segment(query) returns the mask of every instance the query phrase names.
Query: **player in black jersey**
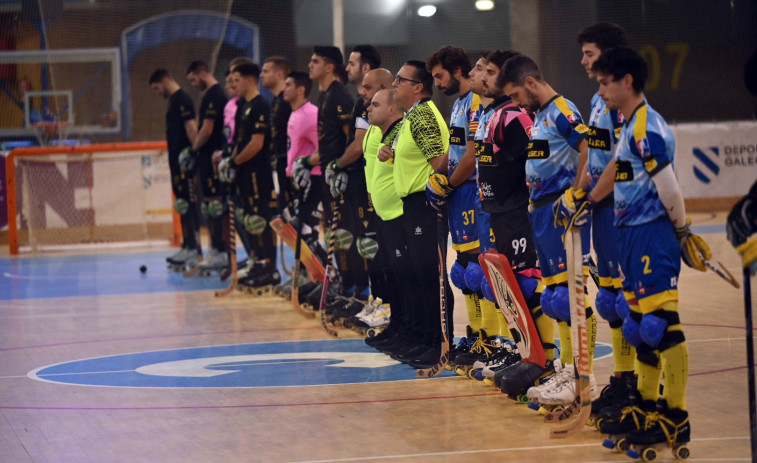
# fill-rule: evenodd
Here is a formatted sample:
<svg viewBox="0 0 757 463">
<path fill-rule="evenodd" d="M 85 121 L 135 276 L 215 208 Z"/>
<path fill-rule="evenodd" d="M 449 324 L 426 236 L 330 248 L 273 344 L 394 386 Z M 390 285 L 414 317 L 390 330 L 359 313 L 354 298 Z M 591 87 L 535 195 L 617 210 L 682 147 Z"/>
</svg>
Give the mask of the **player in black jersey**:
<svg viewBox="0 0 757 463">
<path fill-rule="evenodd" d="M 291 71 L 290 63 L 285 57 L 275 56 L 266 59 L 263 65 L 261 75 L 261 84 L 272 92 L 274 97 L 271 103 L 271 132 L 270 155 L 271 166 L 275 174 L 278 186 L 277 193 L 277 200 L 279 213 L 283 214 L 286 208 L 291 207 L 294 195 L 291 183 L 286 174 L 287 162 L 287 123 L 292 110 L 290 104 L 284 100 L 283 94 L 286 80 Z"/>
<path fill-rule="evenodd" d="M 342 155 L 328 164 L 324 173 L 324 179 L 330 187 L 331 197 L 337 199 L 343 195 L 344 199 L 339 226 L 342 234 L 352 239 L 354 244 L 347 252 L 347 267 L 352 275 L 354 289 L 346 286 L 348 294 L 353 293 L 360 298 L 367 298 L 370 291 L 368 287 L 369 274 L 374 295 L 381 293 L 379 275 L 371 264 L 376 251 L 375 222 L 375 212 L 369 203 L 365 177 L 363 151 L 363 140 L 369 126 L 366 105 L 363 98 L 358 98 L 354 105 L 349 125 L 348 145 Z M 350 83 L 359 89 L 367 72 L 380 66 L 380 55 L 372 45 L 357 45 L 351 53 L 346 68 Z"/>
<path fill-rule="evenodd" d="M 236 145 L 230 158 L 225 158 L 219 165 L 219 170 L 223 176 L 229 176 L 230 168 L 235 171 L 235 186 L 237 195 L 240 200 L 238 206 L 243 212 L 242 221 L 246 230 L 252 235 L 250 252 L 266 266 L 260 271 L 250 275 L 240 283 L 253 287 L 274 285 L 280 283 L 280 277 L 276 269 L 276 248 L 274 242 L 273 232 L 268 224 L 276 210 L 276 204 L 270 160 L 270 107 L 260 94 L 258 88 L 258 81 L 260 74 L 260 67 L 253 63 L 244 63 L 233 68 L 232 75 L 237 92 L 243 105 L 239 106 L 235 125 L 236 137 Z"/>
<path fill-rule="evenodd" d="M 199 113 L 199 129 L 198 134 L 192 145 L 192 150 L 197 153 L 196 163 L 202 188 L 203 198 L 201 208 L 202 214 L 207 221 L 211 243 L 211 247 L 201 266 L 208 268 L 225 268 L 228 264 L 223 229 L 226 222 L 225 215 L 225 205 L 223 200 L 224 188 L 218 177 L 218 173 L 212 158 L 214 152 L 223 148 L 225 142 L 223 130 L 223 112 L 227 99 L 220 85 L 210 72 L 207 63 L 200 61 L 194 61 L 189 66 L 186 75 L 192 86 L 203 92 Z"/>
<path fill-rule="evenodd" d="M 332 161 L 342 156 L 347 146 L 351 113 L 354 102 L 346 88 L 336 80 L 335 74 L 338 69 L 343 67 L 343 58 L 340 50 L 332 46 L 315 46 L 308 68 L 310 78 L 318 83 L 321 91 L 317 104 L 318 110 L 318 128 L 319 152 L 315 155 L 298 159 L 294 174 L 295 180 L 301 176 L 300 172 L 320 164 L 322 171 Z M 339 212 L 337 219 L 344 216 L 344 194 L 338 199 L 331 199 L 330 185 L 323 182 L 316 186 L 317 177 L 311 177 L 312 188 L 321 188 L 326 223 L 330 224 L 336 211 Z M 355 280 L 352 275 L 354 268 L 350 267 L 350 262 L 345 255 L 347 251 L 347 241 L 338 240 L 337 250 L 338 256 L 336 260 L 345 288 L 355 286 Z M 350 242 L 351 253 L 357 254 Z"/>
<path fill-rule="evenodd" d="M 181 217 L 182 233 L 182 247 L 180 251 L 166 259 L 169 264 L 181 266 L 187 264 L 192 265 L 202 254 L 198 231 L 197 209 L 190 196 L 189 182 L 190 178 L 187 172 L 181 169 L 179 162 L 180 153 L 186 148 L 191 146 L 197 135 L 197 128 L 193 103 L 189 95 L 183 91 L 166 69 L 158 68 L 150 75 L 149 84 L 155 93 L 168 100 L 168 108 L 166 114 L 166 137 L 168 147 L 172 189 L 175 196 L 174 208 Z"/>
</svg>

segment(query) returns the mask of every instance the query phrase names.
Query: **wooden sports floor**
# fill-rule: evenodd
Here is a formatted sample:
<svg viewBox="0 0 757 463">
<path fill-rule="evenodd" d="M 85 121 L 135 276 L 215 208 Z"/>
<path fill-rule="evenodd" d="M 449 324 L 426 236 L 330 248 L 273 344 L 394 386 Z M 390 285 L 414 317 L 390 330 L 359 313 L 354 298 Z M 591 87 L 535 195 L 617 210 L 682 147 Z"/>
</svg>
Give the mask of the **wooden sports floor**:
<svg viewBox="0 0 757 463">
<path fill-rule="evenodd" d="M 541 416 L 479 382 L 448 374 L 434 379 L 415 379 L 413 370 L 367 348 L 355 333 L 341 329 L 338 339 L 329 338 L 317 322 L 300 316 L 279 297 L 256 298 L 237 292 L 226 298 L 215 298 L 212 291 L 222 286 L 216 279 L 198 277 L 187 280 L 167 270 L 162 260 L 172 249 L 146 249 L 14 258 L 0 257 L 0 462 L 293 462 L 352 461 L 465 462 L 469 461 L 586 463 L 626 461 L 630 458 L 601 447 L 601 435 L 590 427 L 564 440 L 550 440 Z M 743 294 L 713 275 L 684 269 L 680 278 L 681 316 L 690 349 L 689 407 L 692 425 L 691 461 L 750 461 Z M 692 216 L 717 258 L 741 280 L 738 256 L 724 239 L 724 214 Z M 595 364 L 598 383 L 607 383 L 613 361 L 606 347 Z M 458 299 L 455 326 L 458 336 L 465 331 L 464 302 Z M 610 343 L 607 324 L 600 322 L 598 343 Z M 662 451 L 659 461 L 673 460 L 669 451 Z M 149 268 L 143 276 L 138 269 L 142 263 Z"/>
</svg>

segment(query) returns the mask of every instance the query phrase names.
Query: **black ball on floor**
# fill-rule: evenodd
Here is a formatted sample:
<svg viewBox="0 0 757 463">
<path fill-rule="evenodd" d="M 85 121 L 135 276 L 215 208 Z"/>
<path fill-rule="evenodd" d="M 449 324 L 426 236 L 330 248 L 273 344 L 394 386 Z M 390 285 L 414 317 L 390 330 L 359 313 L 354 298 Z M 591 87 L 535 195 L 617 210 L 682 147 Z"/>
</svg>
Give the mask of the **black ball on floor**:
<svg viewBox="0 0 757 463">
<path fill-rule="evenodd" d="M 141 265 L 139 268 L 140 272 L 142 273 L 146 273 L 147 269 L 148 268 L 144 265 Z"/>
</svg>

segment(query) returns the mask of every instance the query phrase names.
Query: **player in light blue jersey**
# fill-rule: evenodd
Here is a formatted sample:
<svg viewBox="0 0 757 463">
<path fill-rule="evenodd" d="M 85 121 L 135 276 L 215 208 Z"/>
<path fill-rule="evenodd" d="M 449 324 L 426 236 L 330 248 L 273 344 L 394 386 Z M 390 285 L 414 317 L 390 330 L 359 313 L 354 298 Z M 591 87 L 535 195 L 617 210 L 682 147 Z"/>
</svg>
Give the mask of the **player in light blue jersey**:
<svg viewBox="0 0 757 463">
<path fill-rule="evenodd" d="M 481 234 L 480 229 L 489 230 L 488 215 L 483 212 L 476 183 L 476 163 L 474 138 L 483 108 L 479 95 L 472 91 L 469 76 L 471 69 L 471 61 L 464 49 L 447 45 L 433 53 L 426 61 L 427 70 L 433 75 L 435 86 L 448 96 L 459 95 L 453 105 L 449 123 L 450 131 L 447 172 L 434 172 L 429 178 L 426 197 L 435 208 L 447 207 L 453 249 L 457 251 L 457 259 L 450 272 L 451 282 L 462 290 L 465 297 L 469 324 L 472 331 L 479 330 L 480 342 L 491 343 L 499 333 L 501 312 L 496 309 L 494 303 L 482 298 L 480 285 L 484 275 L 478 261 L 482 241 L 488 243 L 489 233 Z M 451 363 L 459 374 L 467 374 L 476 359 L 468 354 L 458 356 L 456 351 Z"/>
<path fill-rule="evenodd" d="M 534 240 L 544 284 L 546 288 L 541 295 L 541 305 L 544 313 L 557 320 L 561 347 L 560 359 L 564 365 L 573 365 L 573 354 L 569 327 L 570 313 L 566 255 L 562 238 L 566 230 L 566 226 L 554 220 L 552 209 L 553 203 L 561 197 L 566 190 L 577 187 L 581 179 L 579 172 L 585 172 L 588 154 L 588 137 L 589 131 L 575 105 L 558 93 L 543 79 L 538 66 L 531 58 L 520 55 L 509 59 L 500 71 L 498 83 L 515 104 L 536 114 L 530 134 L 526 165 L 526 181 L 529 187 L 531 218 Z M 596 318 L 587 303 L 586 315 L 589 344 L 589 369 L 591 373 L 592 397 L 597 392 L 593 372 L 593 356 L 596 327 Z M 561 381 L 555 382 L 555 393 L 560 385 L 565 384 L 559 391 L 569 403 L 577 394 L 574 383 L 569 374 L 573 369 L 569 368 Z M 584 262 L 587 263 L 590 249 L 589 231 L 587 227 L 582 233 Z M 557 403 L 557 398 L 550 397 L 548 403 Z"/>
<path fill-rule="evenodd" d="M 646 63 L 636 52 L 628 48 L 620 47 L 605 52 L 593 65 L 599 84 L 599 94 L 610 109 L 619 109 L 626 119 L 619 137 L 614 162 L 609 163 L 596 185 L 587 195 L 577 191 L 576 211 L 569 219 L 579 226 L 593 206 L 614 191 L 615 217 L 621 249 L 621 266 L 627 283 L 633 292 L 625 294 L 631 308 L 623 323 L 623 333 L 628 342 L 636 346 L 639 400 L 630 412 L 610 418 L 600 426 L 603 433 L 625 434 L 629 444 L 643 448 L 660 443 L 667 443 L 677 456 L 690 439 L 690 427 L 685 399 L 688 373 L 688 350 L 678 313 L 678 282 L 681 257 L 689 267 L 705 271 L 704 260 L 712 258 L 709 247 L 700 237 L 691 233 L 685 211 L 683 197 L 673 169 L 674 139 L 664 119 L 647 104 L 643 91 L 647 75 Z M 659 384 L 664 371 L 664 391 L 660 397 Z"/>
<path fill-rule="evenodd" d="M 635 387 L 634 367 L 635 349 L 624 339 L 621 328 L 623 321 L 617 314 L 616 304 L 627 305 L 621 290 L 618 239 L 614 221 L 614 198 L 610 195 L 593 208 L 591 225 L 593 246 L 596 253 L 599 284 L 594 306 L 599 315 L 610 324 L 614 363 L 614 373 L 610 378 L 610 383 L 602 391 L 599 398 L 592 403 L 592 414 L 598 416 L 603 407 L 622 406 L 628 402 L 629 390 Z M 609 109 L 599 94 L 592 96 L 588 128 L 588 174 L 583 180 L 591 188 L 595 185 L 608 163 L 612 161 L 623 118 L 618 109 Z M 611 23 L 596 23 L 582 30 L 576 38 L 581 48 L 582 57 L 581 62 L 592 82 L 596 82 L 596 76 L 591 67 L 603 52 L 615 47 L 627 45 L 626 32 L 619 25 Z"/>
</svg>

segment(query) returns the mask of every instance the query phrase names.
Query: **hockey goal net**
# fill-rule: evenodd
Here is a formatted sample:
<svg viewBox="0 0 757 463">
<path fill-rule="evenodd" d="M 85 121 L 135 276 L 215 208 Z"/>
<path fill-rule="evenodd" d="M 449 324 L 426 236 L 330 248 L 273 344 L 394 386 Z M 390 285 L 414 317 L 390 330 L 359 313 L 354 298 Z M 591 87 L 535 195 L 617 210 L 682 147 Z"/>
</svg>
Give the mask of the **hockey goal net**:
<svg viewBox="0 0 757 463">
<path fill-rule="evenodd" d="M 8 198 L 8 220 L 10 254 L 18 254 L 20 250 L 40 251 L 65 249 L 70 246 L 93 245 L 100 248 L 107 243 L 124 243 L 145 244 L 149 242 L 174 240 L 175 220 L 172 207 L 171 181 L 165 142 L 101 144 L 69 147 L 51 146 L 15 149 L 6 158 L 6 167 Z"/>
</svg>

